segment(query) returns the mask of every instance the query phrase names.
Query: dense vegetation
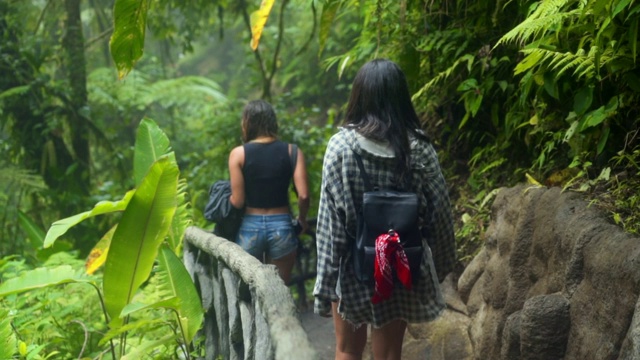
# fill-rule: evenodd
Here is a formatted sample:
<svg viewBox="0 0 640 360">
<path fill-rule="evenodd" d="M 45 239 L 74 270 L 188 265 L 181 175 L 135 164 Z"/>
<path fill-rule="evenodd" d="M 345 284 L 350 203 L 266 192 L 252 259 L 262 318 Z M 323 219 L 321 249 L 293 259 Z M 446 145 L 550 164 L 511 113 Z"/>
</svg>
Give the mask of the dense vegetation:
<svg viewBox="0 0 640 360">
<path fill-rule="evenodd" d="M 452 194 L 462 267 L 482 242 L 495 189 L 528 180 L 533 186 L 558 186 L 583 193 L 628 232 L 640 232 L 640 141 L 640 73 L 637 62 L 640 6 L 635 0 L 447 1 L 403 0 L 285 0 L 257 1 L 106 0 L 24 1 L 0 0 L 0 186 L 0 358 L 135 358 L 136 351 L 155 357 L 188 357 L 201 351 L 190 320 L 197 321 L 189 302 L 191 288 L 168 293 L 167 274 L 183 274 L 176 262 L 181 231 L 189 224 L 210 227 L 201 214 L 209 184 L 226 176 L 227 152 L 240 143 L 239 116 L 245 100 L 262 97 L 271 101 L 278 111 L 282 139 L 300 144 L 309 165 L 313 201 L 317 204 L 324 146 L 342 118 L 351 79 L 361 64 L 377 56 L 393 59 L 404 69 L 425 127 L 439 150 Z M 142 241 L 154 250 L 144 256 L 146 271 L 130 274 L 131 283 L 113 282 L 116 255 L 106 260 L 107 250 L 133 257 L 119 240 L 132 235 L 129 225 L 142 213 L 173 224 Z M 162 193 L 164 207 L 150 208 L 140 205 Z M 269 18 L 261 28 L 260 11 Z"/>
</svg>

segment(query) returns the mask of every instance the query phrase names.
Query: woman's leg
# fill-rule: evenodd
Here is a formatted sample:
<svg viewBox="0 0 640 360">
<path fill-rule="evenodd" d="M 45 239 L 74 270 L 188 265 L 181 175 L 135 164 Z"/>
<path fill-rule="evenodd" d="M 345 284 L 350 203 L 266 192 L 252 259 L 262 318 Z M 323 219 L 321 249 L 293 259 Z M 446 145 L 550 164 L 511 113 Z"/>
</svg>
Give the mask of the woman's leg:
<svg viewBox="0 0 640 360">
<path fill-rule="evenodd" d="M 353 325 L 343 319 L 337 311 L 338 304 L 334 302 L 332 305 L 333 317 L 336 339 L 336 347 L 335 360 L 361 360 L 367 340 L 367 326 L 363 325 L 356 329 L 354 329 Z"/>
<path fill-rule="evenodd" d="M 283 280 L 286 286 L 288 285 L 296 258 L 296 251 L 294 251 L 289 254 L 277 259 L 270 259 L 269 263 L 276 265 L 280 276 Z"/>
<path fill-rule="evenodd" d="M 407 324 L 404 320 L 395 320 L 379 328 L 373 328 L 372 331 L 371 337 L 374 359 L 377 360 L 400 360 L 404 336 Z"/>
</svg>

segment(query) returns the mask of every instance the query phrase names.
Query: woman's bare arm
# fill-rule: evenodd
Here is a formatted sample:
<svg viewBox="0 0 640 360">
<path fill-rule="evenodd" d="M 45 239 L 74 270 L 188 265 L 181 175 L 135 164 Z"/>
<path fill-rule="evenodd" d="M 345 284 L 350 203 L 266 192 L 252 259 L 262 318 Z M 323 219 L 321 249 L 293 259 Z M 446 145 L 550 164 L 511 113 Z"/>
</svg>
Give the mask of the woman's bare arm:
<svg viewBox="0 0 640 360">
<path fill-rule="evenodd" d="M 231 204 L 236 208 L 240 209 L 244 207 L 245 200 L 244 181 L 242 170 L 245 156 L 243 146 L 238 146 L 231 151 L 228 164 L 230 177 L 231 189 L 232 195 L 231 193 L 230 200 Z"/>
<path fill-rule="evenodd" d="M 298 196 L 298 220 L 302 226 L 302 231 L 305 233 L 308 227 L 307 220 L 307 215 L 310 203 L 309 192 L 308 179 L 304 157 L 302 150 L 298 147 L 296 168 L 295 169 L 293 179 Z"/>
</svg>

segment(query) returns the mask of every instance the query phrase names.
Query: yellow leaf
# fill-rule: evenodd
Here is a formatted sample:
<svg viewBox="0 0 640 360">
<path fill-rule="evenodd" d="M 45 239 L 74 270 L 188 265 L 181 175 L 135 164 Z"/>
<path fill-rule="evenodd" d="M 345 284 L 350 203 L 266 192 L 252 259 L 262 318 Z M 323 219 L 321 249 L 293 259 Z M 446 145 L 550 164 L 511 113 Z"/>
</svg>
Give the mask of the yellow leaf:
<svg viewBox="0 0 640 360">
<path fill-rule="evenodd" d="M 553 173 L 546 179 L 545 184 L 549 186 L 561 186 L 565 184 L 578 174 L 578 169 L 574 168 L 566 168 L 559 171 Z"/>
<path fill-rule="evenodd" d="M 263 30 L 272 8 L 275 0 L 262 0 L 259 10 L 252 12 L 250 19 L 252 36 L 250 45 L 252 50 L 256 50 L 258 46 Z"/>
<path fill-rule="evenodd" d="M 543 185 L 529 174 L 527 173 L 525 173 L 527 179 L 529 183 L 535 185 L 539 186 L 543 186 Z"/>
<path fill-rule="evenodd" d="M 89 255 L 85 264 L 86 272 L 88 274 L 92 274 L 105 263 L 112 238 L 116 228 L 117 228 L 117 225 L 111 228 L 94 247 L 91 251 Z"/>
</svg>

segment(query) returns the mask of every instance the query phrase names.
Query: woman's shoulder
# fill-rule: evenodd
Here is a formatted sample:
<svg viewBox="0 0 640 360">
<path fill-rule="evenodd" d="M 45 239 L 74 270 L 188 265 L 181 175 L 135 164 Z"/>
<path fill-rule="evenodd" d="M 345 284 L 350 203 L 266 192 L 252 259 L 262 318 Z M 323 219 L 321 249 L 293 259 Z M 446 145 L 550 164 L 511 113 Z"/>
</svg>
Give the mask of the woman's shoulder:
<svg viewBox="0 0 640 360">
<path fill-rule="evenodd" d="M 351 148 L 354 136 L 354 130 L 340 127 L 338 132 L 332 135 L 327 145 L 327 151 L 331 150 L 332 151 L 338 151 L 347 149 Z"/>
<path fill-rule="evenodd" d="M 244 145 L 240 145 L 233 148 L 230 153 L 232 154 L 235 153 L 244 153 Z"/>
<path fill-rule="evenodd" d="M 433 145 L 430 139 L 420 130 L 419 134 L 420 136 L 416 136 L 410 135 L 410 146 L 413 152 L 417 152 L 421 153 L 425 152 L 429 153 L 434 150 Z"/>
<path fill-rule="evenodd" d="M 237 146 L 232 149 L 229 155 L 230 160 L 236 161 L 240 161 L 245 158 L 244 157 L 245 152 L 243 144 L 239 146 Z"/>
</svg>

